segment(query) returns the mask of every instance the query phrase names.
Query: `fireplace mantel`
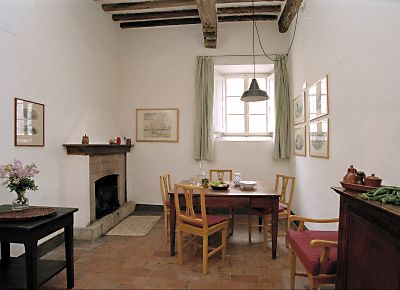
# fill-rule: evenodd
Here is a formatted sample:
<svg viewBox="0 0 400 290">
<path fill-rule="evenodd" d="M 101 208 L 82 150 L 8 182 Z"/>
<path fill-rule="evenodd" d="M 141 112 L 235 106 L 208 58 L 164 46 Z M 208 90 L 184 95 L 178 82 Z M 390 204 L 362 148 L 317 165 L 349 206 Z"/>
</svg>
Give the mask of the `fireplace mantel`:
<svg viewBox="0 0 400 290">
<path fill-rule="evenodd" d="M 128 153 L 133 145 L 127 145 L 107 144 L 63 144 L 63 145 L 67 150 L 67 154 L 70 155 L 102 155 L 121 154 Z"/>
</svg>

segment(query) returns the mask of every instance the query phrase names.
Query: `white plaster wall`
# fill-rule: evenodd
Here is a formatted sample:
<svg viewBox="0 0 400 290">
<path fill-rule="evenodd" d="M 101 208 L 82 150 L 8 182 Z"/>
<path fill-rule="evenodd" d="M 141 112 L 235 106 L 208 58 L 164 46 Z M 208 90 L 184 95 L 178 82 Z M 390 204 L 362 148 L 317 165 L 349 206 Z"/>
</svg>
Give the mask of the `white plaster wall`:
<svg viewBox="0 0 400 290">
<path fill-rule="evenodd" d="M 205 49 L 202 40 L 201 25 L 173 27 L 123 30 L 121 37 L 121 90 L 120 127 L 124 134 L 135 139 L 135 109 L 140 108 L 179 108 L 180 120 L 179 143 L 136 143 L 132 153 L 128 155 L 128 199 L 134 200 L 138 203 L 161 204 L 158 176 L 165 172 L 170 172 L 174 181 L 191 178 L 198 174 L 198 164 L 193 157 L 193 132 L 194 122 L 196 57 L 203 55 L 251 54 L 251 23 L 219 24 L 217 49 Z M 288 161 L 272 161 L 272 140 L 261 142 L 216 142 L 216 161 L 205 165 L 206 169 L 215 168 L 231 168 L 243 174 L 243 178 L 273 181 L 274 175 L 278 172 L 288 172 Z M 287 34 L 279 34 L 276 23 L 259 23 L 259 26 L 262 40 L 265 50 L 271 53 L 285 53 L 288 46 Z M 215 58 L 215 64 L 252 64 L 252 58 L 231 58 Z M 258 57 L 256 63 L 269 63 L 265 57 Z M 256 44 L 256 54 L 262 54 L 258 44 Z"/>
<path fill-rule="evenodd" d="M 304 81 L 310 85 L 326 74 L 329 74 L 329 94 L 330 156 L 329 160 L 307 157 L 296 157 L 291 160 L 291 168 L 296 176 L 296 196 L 294 207 L 296 214 L 314 217 L 331 217 L 338 216 L 339 206 L 339 196 L 330 189 L 331 186 L 340 186 L 339 182 L 345 174 L 350 164 L 354 164 L 357 169 L 365 171 L 368 175 L 373 172 L 382 178 L 384 184 L 400 184 L 399 172 L 400 168 L 400 117 L 399 113 L 400 101 L 398 84 L 400 80 L 400 1 L 384 0 L 380 1 L 366 0 L 339 1 L 333 0 L 320 1 L 307 0 L 304 12 L 299 14 L 299 18 L 296 37 L 290 59 L 291 71 L 291 95 L 294 97 L 300 94 Z"/>
<path fill-rule="evenodd" d="M 119 29 L 101 9 L 99 4 L 90 0 L 43 0 L 39 1 L 25 0 L 1 0 L 0 5 L 0 124 L 2 137 L 0 144 L 0 164 L 6 164 L 17 158 L 26 163 L 37 162 L 40 172 L 36 179 L 40 190 L 28 194 L 32 205 L 49 205 L 78 207 L 80 211 L 75 215 L 75 226 L 86 226 L 89 222 L 89 206 L 88 157 L 67 156 L 63 143 L 79 143 L 83 134 L 89 135 L 92 143 L 104 143 L 111 137 L 119 134 L 116 120 L 118 113 L 118 90 L 119 86 L 118 69 Z M 45 147 L 14 147 L 14 97 L 26 99 L 45 104 Z M 10 203 L 14 195 L 9 193 L 7 189 L 0 187 L 0 203 Z"/>
</svg>

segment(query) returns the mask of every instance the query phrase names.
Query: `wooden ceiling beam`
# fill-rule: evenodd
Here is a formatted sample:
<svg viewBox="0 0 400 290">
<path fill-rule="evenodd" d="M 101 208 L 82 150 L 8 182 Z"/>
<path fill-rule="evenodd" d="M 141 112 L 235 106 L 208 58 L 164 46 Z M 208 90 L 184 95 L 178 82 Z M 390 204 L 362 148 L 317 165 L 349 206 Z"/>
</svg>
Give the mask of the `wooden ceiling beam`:
<svg viewBox="0 0 400 290">
<path fill-rule="evenodd" d="M 244 7 L 238 6 L 240 7 L 231 7 L 217 8 L 217 15 L 236 14 L 250 14 L 253 12 L 253 8 L 252 6 L 248 6 Z M 257 13 L 269 13 L 280 12 L 281 10 L 281 5 L 270 5 L 268 6 L 256 6 L 254 7 L 254 12 Z"/>
<path fill-rule="evenodd" d="M 253 19 L 253 15 L 234 15 L 232 16 L 219 16 L 218 18 L 218 22 L 233 22 L 248 21 L 252 21 Z M 262 15 L 258 14 L 259 15 L 254 15 L 254 19 L 257 21 L 268 21 L 277 20 L 277 15 L 266 14 Z"/>
<path fill-rule="evenodd" d="M 197 17 L 199 16 L 198 9 L 187 9 L 185 10 L 162 11 L 158 12 L 136 13 L 114 14 L 112 16 L 113 21 L 129 21 L 152 20 L 172 18 Z M 248 14 L 252 14 L 252 7 L 228 7 L 226 8 L 217 8 L 217 15 L 227 15 Z M 278 5 L 272 6 L 255 6 L 255 13 L 267 13 L 280 12 L 282 6 Z"/>
<path fill-rule="evenodd" d="M 129 10 L 155 9 L 162 8 L 168 8 L 184 6 L 192 6 L 196 5 L 196 0 L 155 0 L 153 1 L 129 2 L 103 4 L 102 9 L 107 12 Z M 252 2 L 252 0 L 214 0 L 218 4 L 228 4 L 245 3 Z M 254 0 L 254 2 L 282 2 L 285 0 Z"/>
<path fill-rule="evenodd" d="M 288 30 L 292 22 L 299 10 L 303 1 L 304 0 L 287 0 L 285 6 L 278 22 L 279 32 L 284 33 Z"/>
<path fill-rule="evenodd" d="M 217 38 L 217 21 L 218 23 L 217 17 L 216 0 L 195 0 L 198 10 L 202 25 L 203 30 L 204 43 L 206 48 L 216 48 Z"/>
<path fill-rule="evenodd" d="M 120 23 L 120 28 L 124 29 L 129 28 L 136 28 L 151 27 L 162 26 L 181 25 L 196 24 L 200 24 L 201 22 L 200 18 L 184 18 L 180 19 L 168 19 L 160 20 L 142 21 L 128 22 L 124 22 Z"/>
<path fill-rule="evenodd" d="M 165 11 L 159 12 L 137 13 L 115 14 L 112 15 L 112 19 L 115 21 L 132 21 L 149 20 L 153 20 L 171 18 L 195 17 L 199 17 L 198 9 L 189 9 L 187 10 L 183 10 Z"/>
<path fill-rule="evenodd" d="M 158 20 L 144 21 L 124 22 L 120 23 L 120 27 L 124 29 L 131 28 L 140 28 L 147 27 L 166 26 L 179 25 L 200 24 L 202 20 L 198 17 L 196 18 L 192 18 L 170 19 Z M 234 16 L 218 16 L 218 22 L 229 22 L 248 21 L 252 21 L 253 17 L 252 15 L 238 15 Z M 255 21 L 266 21 L 277 20 L 277 15 L 264 14 L 266 15 L 255 15 Z M 203 36 L 209 40 L 214 34 L 213 30 L 203 29 Z"/>
<path fill-rule="evenodd" d="M 195 5 L 195 1 L 193 0 L 158 0 L 156 1 L 149 1 L 135 2 L 117 3 L 103 4 L 102 7 L 104 11 L 112 11 L 131 10 L 152 9 L 163 8 L 167 8 L 183 6 L 188 6 Z"/>
</svg>

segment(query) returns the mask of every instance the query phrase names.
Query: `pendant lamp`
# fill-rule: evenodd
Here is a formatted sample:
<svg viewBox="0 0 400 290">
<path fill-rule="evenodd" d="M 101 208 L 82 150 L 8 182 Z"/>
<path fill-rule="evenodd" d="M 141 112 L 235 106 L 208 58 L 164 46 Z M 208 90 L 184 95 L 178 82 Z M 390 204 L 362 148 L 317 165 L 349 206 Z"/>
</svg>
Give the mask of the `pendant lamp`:
<svg viewBox="0 0 400 290">
<path fill-rule="evenodd" d="M 269 98 L 266 92 L 260 89 L 256 79 L 255 76 L 255 57 L 254 42 L 255 44 L 254 37 L 255 22 L 254 9 L 254 1 L 252 1 L 253 15 L 253 20 L 252 18 L 253 26 L 253 31 L 252 29 L 253 35 L 252 34 L 253 46 L 252 45 L 253 52 L 253 78 L 251 82 L 250 86 L 248 90 L 244 92 L 241 98 L 241 101 L 248 102 L 254 102 L 268 100 Z"/>
</svg>

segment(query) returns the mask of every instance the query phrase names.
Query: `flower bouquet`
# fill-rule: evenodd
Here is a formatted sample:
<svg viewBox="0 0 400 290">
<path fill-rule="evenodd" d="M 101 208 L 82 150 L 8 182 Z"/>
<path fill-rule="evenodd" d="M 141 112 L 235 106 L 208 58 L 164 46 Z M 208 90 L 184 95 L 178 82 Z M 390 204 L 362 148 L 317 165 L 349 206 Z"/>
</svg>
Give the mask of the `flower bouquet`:
<svg viewBox="0 0 400 290">
<path fill-rule="evenodd" d="M 13 201 L 12 206 L 12 210 L 21 210 L 29 208 L 29 199 L 25 195 L 27 190 L 36 191 L 38 188 L 33 178 L 39 171 L 34 163 L 27 165 L 24 168 L 21 161 L 15 159 L 14 162 L 0 167 L 0 178 L 5 180 L 2 185 L 9 189 L 12 193 L 14 190 L 17 194 L 17 198 Z"/>
</svg>

